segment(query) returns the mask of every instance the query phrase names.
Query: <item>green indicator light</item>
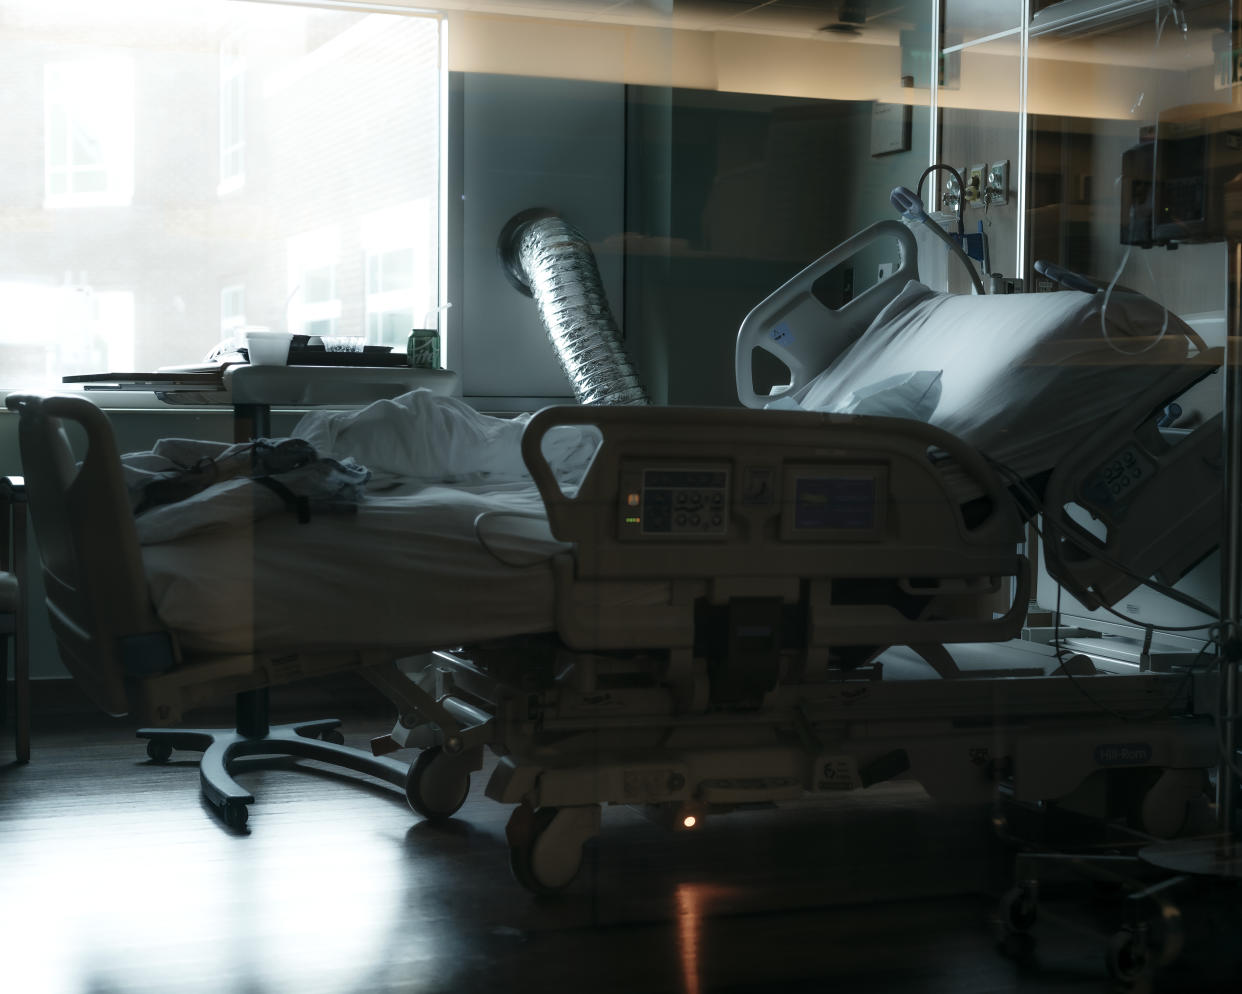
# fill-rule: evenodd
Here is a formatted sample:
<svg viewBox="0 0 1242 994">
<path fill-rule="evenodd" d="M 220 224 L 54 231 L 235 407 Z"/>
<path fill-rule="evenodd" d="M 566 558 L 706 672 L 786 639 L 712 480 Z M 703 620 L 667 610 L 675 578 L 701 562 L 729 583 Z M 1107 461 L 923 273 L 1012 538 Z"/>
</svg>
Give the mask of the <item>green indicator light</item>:
<svg viewBox="0 0 1242 994">
<path fill-rule="evenodd" d="M 627 516 L 625 519 L 625 523 L 630 524 L 638 524 L 641 522 L 641 518 L 636 516 Z"/>
</svg>

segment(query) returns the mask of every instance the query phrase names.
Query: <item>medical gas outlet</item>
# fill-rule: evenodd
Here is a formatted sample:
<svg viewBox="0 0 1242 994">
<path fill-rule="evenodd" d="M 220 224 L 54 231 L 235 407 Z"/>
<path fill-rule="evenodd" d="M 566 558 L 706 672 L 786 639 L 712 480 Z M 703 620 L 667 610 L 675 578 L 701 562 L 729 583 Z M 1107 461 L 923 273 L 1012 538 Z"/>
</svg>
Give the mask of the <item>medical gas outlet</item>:
<svg viewBox="0 0 1242 994">
<path fill-rule="evenodd" d="M 968 166 L 962 172 L 965 186 L 960 195 L 960 201 L 977 208 L 987 208 L 1007 204 L 1009 184 L 1009 160 L 999 160 L 989 164 L 981 163 Z M 954 199 L 957 183 L 950 179 L 943 203 Z"/>
<path fill-rule="evenodd" d="M 963 198 L 965 202 L 974 206 L 980 205 L 983 193 L 984 178 L 986 167 L 981 164 L 969 166 L 964 172 L 965 187 L 963 193 Z"/>
</svg>

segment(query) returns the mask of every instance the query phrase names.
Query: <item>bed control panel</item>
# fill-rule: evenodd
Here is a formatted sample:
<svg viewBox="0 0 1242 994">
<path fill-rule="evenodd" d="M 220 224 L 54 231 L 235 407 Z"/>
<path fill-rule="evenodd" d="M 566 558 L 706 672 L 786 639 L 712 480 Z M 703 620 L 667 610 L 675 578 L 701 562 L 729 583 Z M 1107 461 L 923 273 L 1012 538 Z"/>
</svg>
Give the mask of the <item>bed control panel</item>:
<svg viewBox="0 0 1242 994">
<path fill-rule="evenodd" d="M 691 464 L 687 463 L 647 464 L 627 462 L 621 466 L 618 534 L 621 538 L 644 539 L 724 539 L 728 531 L 730 466 L 719 463 Z"/>
</svg>

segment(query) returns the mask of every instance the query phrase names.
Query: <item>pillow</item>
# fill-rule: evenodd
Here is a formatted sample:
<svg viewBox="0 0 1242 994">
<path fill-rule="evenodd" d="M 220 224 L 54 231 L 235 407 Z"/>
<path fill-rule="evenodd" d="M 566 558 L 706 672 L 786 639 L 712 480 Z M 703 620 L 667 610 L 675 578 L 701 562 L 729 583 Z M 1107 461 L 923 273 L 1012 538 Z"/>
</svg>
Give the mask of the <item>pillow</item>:
<svg viewBox="0 0 1242 994">
<path fill-rule="evenodd" d="M 928 422 L 934 413 L 941 397 L 942 370 L 922 370 L 917 372 L 894 375 L 852 392 L 843 399 L 841 406 L 835 409 L 836 413 L 885 416 Z"/>
</svg>

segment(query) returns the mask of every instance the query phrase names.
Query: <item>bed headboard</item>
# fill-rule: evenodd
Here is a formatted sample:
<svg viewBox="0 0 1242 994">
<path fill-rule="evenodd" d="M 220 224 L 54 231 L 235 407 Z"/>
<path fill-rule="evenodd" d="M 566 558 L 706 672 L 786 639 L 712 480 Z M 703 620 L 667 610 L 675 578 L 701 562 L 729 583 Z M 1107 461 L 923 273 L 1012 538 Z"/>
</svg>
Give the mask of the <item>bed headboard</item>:
<svg viewBox="0 0 1242 994">
<path fill-rule="evenodd" d="M 894 299 L 910 281 L 918 279 L 917 246 L 913 235 L 902 222 L 884 219 L 864 229 L 823 255 L 759 303 L 745 318 L 736 337 L 735 374 L 739 399 L 745 407 L 760 408 L 777 396 L 798 391 L 825 369 L 835 357 L 862 334 L 884 307 Z M 894 272 L 839 308 L 830 308 L 817 297 L 813 289 L 817 280 L 870 245 L 885 239 L 896 239 L 898 258 Z M 756 393 L 752 370 L 753 353 L 756 349 L 770 353 L 790 368 L 791 381 L 767 394 Z"/>
</svg>

